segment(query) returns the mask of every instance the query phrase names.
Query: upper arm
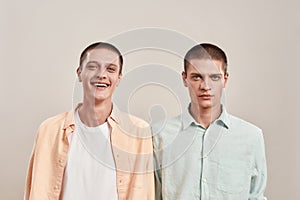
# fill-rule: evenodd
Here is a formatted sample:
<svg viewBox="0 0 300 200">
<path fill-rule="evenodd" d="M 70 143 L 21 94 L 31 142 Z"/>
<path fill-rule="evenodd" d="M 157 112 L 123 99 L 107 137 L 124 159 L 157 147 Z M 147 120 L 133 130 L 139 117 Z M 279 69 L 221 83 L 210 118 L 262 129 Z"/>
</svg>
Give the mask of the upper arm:
<svg viewBox="0 0 300 200">
<path fill-rule="evenodd" d="M 34 148 L 31 154 L 28 168 L 27 173 L 25 187 L 24 196 L 24 200 L 29 200 L 30 198 L 31 187 L 32 183 L 33 171 L 34 155 L 35 150 Z"/>
<path fill-rule="evenodd" d="M 261 199 L 261 200 L 265 199 L 264 195 L 265 187 L 266 189 L 267 177 L 267 169 L 265 152 L 265 148 L 263 136 L 262 132 L 260 131 L 258 135 L 257 143 L 255 144 L 254 155 L 254 163 L 253 169 L 254 167 L 254 172 L 251 179 L 251 185 L 249 199 Z"/>
<path fill-rule="evenodd" d="M 155 134 L 155 128 L 153 131 L 153 127 L 151 127 L 152 131 L 153 134 L 154 132 L 153 138 L 152 136 L 153 142 L 153 149 L 154 165 L 155 183 L 155 199 L 157 200 L 161 200 L 162 198 L 162 192 L 161 175 L 161 166 L 159 146 L 160 146 L 159 141 L 159 139 L 157 134 Z"/>
</svg>

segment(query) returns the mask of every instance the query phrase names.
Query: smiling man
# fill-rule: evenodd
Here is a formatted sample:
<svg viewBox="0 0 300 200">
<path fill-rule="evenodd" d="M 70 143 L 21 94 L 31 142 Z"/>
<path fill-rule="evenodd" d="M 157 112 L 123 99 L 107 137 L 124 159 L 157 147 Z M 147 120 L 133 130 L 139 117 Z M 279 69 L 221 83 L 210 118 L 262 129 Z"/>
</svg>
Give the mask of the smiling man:
<svg viewBox="0 0 300 200">
<path fill-rule="evenodd" d="M 153 148 L 150 127 L 146 122 L 138 118 L 120 111 L 112 101 L 112 96 L 122 77 L 123 57 L 117 48 L 108 43 L 99 42 L 90 45 L 82 52 L 77 70 L 78 79 L 82 83 L 83 91 L 83 101 L 73 110 L 58 115 L 48 119 L 40 125 L 30 161 L 26 185 L 25 200 L 42 200 L 47 199 L 56 200 L 60 199 L 67 200 L 92 200 L 101 199 L 106 200 L 129 199 L 138 200 L 145 199 L 150 200 L 154 198 Z"/>
<path fill-rule="evenodd" d="M 186 110 L 179 116 L 153 126 L 156 167 L 156 191 L 157 199 L 172 200 L 200 199 L 205 200 L 260 200 L 264 199 L 264 192 L 266 185 L 266 180 L 267 174 L 263 135 L 261 129 L 243 120 L 231 115 L 226 111 L 224 103 L 222 101 L 222 95 L 229 76 L 227 70 L 227 59 L 225 53 L 218 47 L 212 44 L 203 43 L 195 46 L 188 51 L 184 59 L 184 70 L 182 74 L 183 83 L 188 89 L 191 102 Z"/>
</svg>

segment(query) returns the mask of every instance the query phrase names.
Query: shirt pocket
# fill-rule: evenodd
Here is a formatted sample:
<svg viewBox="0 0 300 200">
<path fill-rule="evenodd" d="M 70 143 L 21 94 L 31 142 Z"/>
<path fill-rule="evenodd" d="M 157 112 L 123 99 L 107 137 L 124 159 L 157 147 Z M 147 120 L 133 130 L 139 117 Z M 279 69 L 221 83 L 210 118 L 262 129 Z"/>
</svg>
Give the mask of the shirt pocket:
<svg viewBox="0 0 300 200">
<path fill-rule="evenodd" d="M 229 160 L 223 160 L 219 161 L 218 166 L 217 186 L 220 191 L 231 194 L 238 194 L 240 193 L 249 191 L 251 179 L 250 170 L 249 164 L 247 162 L 243 161 L 232 160 L 228 159 Z"/>
</svg>

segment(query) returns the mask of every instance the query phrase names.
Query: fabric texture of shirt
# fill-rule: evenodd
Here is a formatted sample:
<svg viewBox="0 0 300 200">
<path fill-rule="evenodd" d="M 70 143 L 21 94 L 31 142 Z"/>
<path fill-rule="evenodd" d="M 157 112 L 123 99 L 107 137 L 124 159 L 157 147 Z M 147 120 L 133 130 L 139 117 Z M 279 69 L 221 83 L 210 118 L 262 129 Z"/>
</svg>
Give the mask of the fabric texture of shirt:
<svg viewBox="0 0 300 200">
<path fill-rule="evenodd" d="M 121 111 L 114 105 L 112 112 L 107 121 L 111 127 L 111 144 L 116 167 L 116 175 L 118 198 L 120 200 L 131 199 L 129 200 L 154 199 L 154 184 L 153 161 L 153 149 L 150 126 L 145 121 Z M 33 150 L 29 164 L 24 199 L 27 200 L 56 200 L 60 199 L 63 183 L 64 171 L 66 167 L 69 149 L 68 137 L 74 133 L 75 126 L 74 117 L 74 109 L 72 111 L 60 114 L 44 121 L 39 127 Z"/>
<path fill-rule="evenodd" d="M 64 176 L 62 195 L 62 200 L 80 200 L 84 199 L 95 200 L 118 200 L 116 180 L 116 170 L 110 140 L 110 130 L 109 125 L 107 122 L 95 127 L 89 127 L 82 123 L 79 117 L 78 110 L 75 111 L 75 124 L 76 124 L 74 132 L 68 139 L 70 146 Z"/>
<path fill-rule="evenodd" d="M 156 199 L 173 200 L 199 199 L 204 200 L 261 200 L 265 199 L 264 192 L 266 185 L 267 174 L 264 143 L 262 131 L 257 127 L 243 120 L 228 114 L 223 106 L 221 116 L 216 120 L 206 129 L 196 122 L 187 110 L 180 115 L 176 117 L 152 126 L 155 153 L 156 167 Z"/>
</svg>

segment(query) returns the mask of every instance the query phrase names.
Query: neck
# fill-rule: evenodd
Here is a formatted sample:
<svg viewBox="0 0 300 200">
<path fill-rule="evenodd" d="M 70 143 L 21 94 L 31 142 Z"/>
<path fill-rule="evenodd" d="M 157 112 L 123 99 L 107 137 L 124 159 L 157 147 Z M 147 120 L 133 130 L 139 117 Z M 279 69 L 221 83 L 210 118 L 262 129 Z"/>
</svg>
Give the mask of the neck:
<svg viewBox="0 0 300 200">
<path fill-rule="evenodd" d="M 107 101 L 95 102 L 91 102 L 83 101 L 83 103 L 81 107 L 80 106 L 78 112 L 81 120 L 84 124 L 90 127 L 94 127 L 102 124 L 106 122 L 107 118 L 110 116 L 112 109 L 112 104 L 111 100 Z"/>
<path fill-rule="evenodd" d="M 193 117 L 196 121 L 197 122 L 203 126 L 203 127 L 208 128 L 212 122 L 216 120 L 221 114 L 221 105 L 218 105 L 214 107 L 207 108 L 203 108 L 196 104 L 191 103 L 190 110 L 190 112 Z"/>
</svg>

